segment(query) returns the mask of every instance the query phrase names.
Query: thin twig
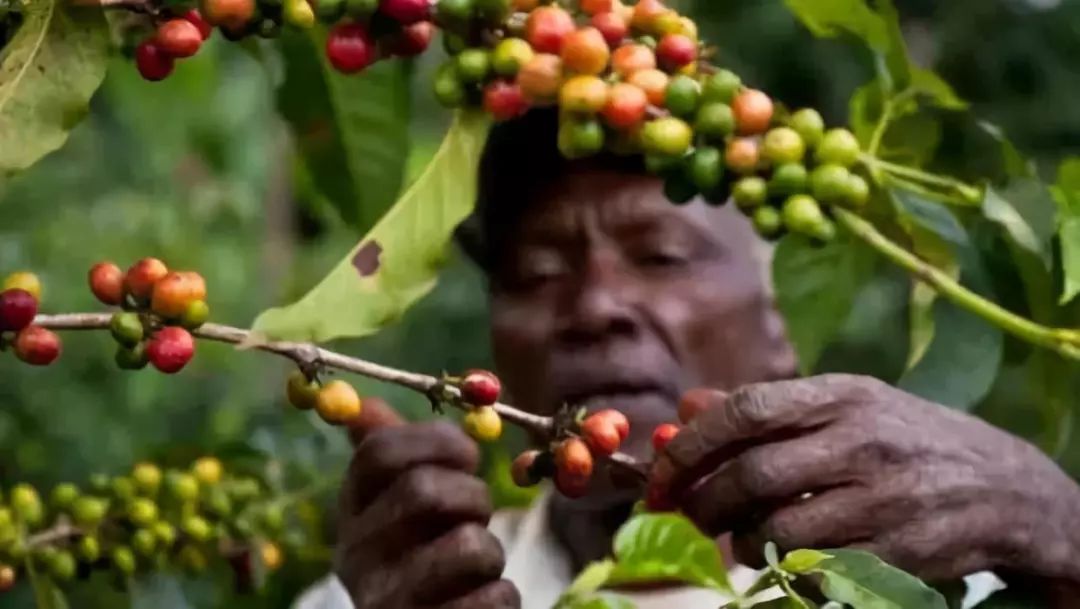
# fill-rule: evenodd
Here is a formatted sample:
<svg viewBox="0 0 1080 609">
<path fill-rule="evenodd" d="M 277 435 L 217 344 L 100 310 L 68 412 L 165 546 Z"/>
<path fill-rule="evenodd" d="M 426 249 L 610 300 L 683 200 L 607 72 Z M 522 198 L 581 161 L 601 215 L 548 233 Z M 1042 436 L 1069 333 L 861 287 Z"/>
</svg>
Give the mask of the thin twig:
<svg viewBox="0 0 1080 609">
<path fill-rule="evenodd" d="M 65 521 L 63 521 L 48 529 L 44 530 L 29 537 L 26 542 L 27 549 L 32 549 L 82 535 L 83 533 L 82 529 L 76 527 Z"/>
</svg>

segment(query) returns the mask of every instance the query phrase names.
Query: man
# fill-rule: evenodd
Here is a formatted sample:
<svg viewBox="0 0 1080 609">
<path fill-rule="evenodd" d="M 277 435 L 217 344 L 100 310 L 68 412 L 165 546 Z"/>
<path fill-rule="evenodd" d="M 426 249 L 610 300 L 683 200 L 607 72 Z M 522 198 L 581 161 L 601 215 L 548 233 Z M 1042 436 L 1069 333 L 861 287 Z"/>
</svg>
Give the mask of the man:
<svg viewBox="0 0 1080 609">
<path fill-rule="evenodd" d="M 481 164 L 479 210 L 462 232 L 462 244 L 489 276 L 493 349 L 510 404 L 546 415 L 564 403 L 620 408 L 632 421 L 627 451 L 649 460 L 649 433 L 657 424 L 674 420 L 679 397 L 689 389 L 708 386 L 710 407 L 677 437 L 654 471 L 654 479 L 670 486 L 678 508 L 717 539 L 729 534 L 735 555 L 742 563 L 759 567 L 761 547 L 770 539 L 783 549 L 833 547 L 864 548 L 929 581 L 948 582 L 988 569 L 1064 599 L 1080 597 L 1080 488 L 1035 448 L 972 417 L 924 401 L 871 379 L 841 375 L 795 380 L 795 359 L 770 302 L 758 241 L 737 212 L 704 204 L 673 206 L 634 160 L 603 157 L 584 162 L 564 162 L 555 148 L 555 114 L 536 110 L 524 119 L 495 128 Z M 609 554 L 612 538 L 641 492 L 618 491 L 602 477 L 586 498 L 574 501 L 550 495 L 523 518 L 493 513 L 485 484 L 474 476 L 478 449 L 458 429 L 445 423 L 402 425 L 385 409 L 371 408 L 342 492 L 338 583 L 305 598 L 310 608 L 348 607 L 347 596 L 357 609 L 507 609 L 548 607 L 583 565 Z M 715 608 L 725 599 L 698 591 L 659 587 L 634 593 L 639 607 Z M 736 580 L 744 585 L 751 573 L 737 567 Z"/>
</svg>

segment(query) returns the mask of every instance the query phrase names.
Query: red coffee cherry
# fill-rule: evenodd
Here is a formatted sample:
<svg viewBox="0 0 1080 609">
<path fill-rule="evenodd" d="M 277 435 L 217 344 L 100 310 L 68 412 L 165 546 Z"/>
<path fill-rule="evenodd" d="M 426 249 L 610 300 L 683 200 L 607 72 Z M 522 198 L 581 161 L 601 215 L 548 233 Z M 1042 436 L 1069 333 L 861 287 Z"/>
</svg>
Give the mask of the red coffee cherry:
<svg viewBox="0 0 1080 609">
<path fill-rule="evenodd" d="M 202 16 L 198 9 L 191 9 L 184 14 L 182 17 L 192 23 L 198 29 L 203 40 L 205 40 L 209 38 L 213 31 L 212 27 Z"/>
<path fill-rule="evenodd" d="M 609 46 L 613 48 L 617 47 L 627 36 L 629 32 L 629 27 L 625 19 L 615 12 L 605 12 L 595 14 L 591 19 L 590 24 L 600 32 Z"/>
<path fill-rule="evenodd" d="M 20 331 L 32 323 L 38 311 L 38 302 L 31 293 L 21 289 L 9 289 L 0 293 L 0 331 Z"/>
<path fill-rule="evenodd" d="M 175 64 L 173 57 L 163 50 L 153 40 L 146 40 L 138 46 L 135 53 L 136 66 L 140 74 L 145 80 L 153 82 L 160 81 L 166 78 L 172 73 Z"/>
<path fill-rule="evenodd" d="M 376 47 L 371 37 L 365 27 L 358 23 L 340 23 L 332 29 L 327 39 L 326 46 L 327 57 L 334 68 L 343 73 L 349 74 L 360 72 L 374 62 L 376 58 Z"/>
<path fill-rule="evenodd" d="M 403 27 L 401 31 L 394 35 L 390 40 L 387 47 L 388 52 L 392 55 L 400 57 L 412 57 L 422 54 L 429 47 L 435 32 L 435 25 L 429 21 L 419 21 L 419 22 Z"/>
<path fill-rule="evenodd" d="M 498 121 L 507 121 L 522 115 L 528 110 L 528 103 L 519 85 L 515 83 L 510 83 L 503 81 L 494 81 L 485 88 L 484 95 L 484 109 Z"/>
<path fill-rule="evenodd" d="M 205 300 L 206 296 L 205 280 L 195 272 L 171 272 L 155 283 L 152 291 L 151 308 L 154 313 L 166 319 L 179 319 L 185 312 L 191 303 Z"/>
<path fill-rule="evenodd" d="M 117 265 L 111 262 L 100 262 L 92 267 L 88 274 L 88 280 L 91 291 L 99 301 L 106 305 L 117 306 L 123 303 L 124 287 L 124 273 Z"/>
<path fill-rule="evenodd" d="M 564 41 L 561 54 L 565 68 L 573 72 L 582 74 L 595 75 L 601 74 L 607 68 L 610 57 L 610 49 L 607 41 L 601 31 L 593 27 L 584 27 L 568 34 Z"/>
<path fill-rule="evenodd" d="M 680 431 L 680 427 L 674 424 L 661 424 L 655 429 L 652 438 L 652 443 L 656 453 L 663 453 L 669 443 L 677 436 Z"/>
<path fill-rule="evenodd" d="M 188 331 L 179 327 L 167 327 L 158 331 L 150 340 L 147 345 L 147 355 L 152 365 L 161 372 L 168 374 L 173 374 L 179 372 L 190 362 L 194 355 L 195 347 L 194 339 Z"/>
<path fill-rule="evenodd" d="M 462 398 L 466 403 L 476 406 L 489 406 L 497 402 L 501 391 L 501 383 L 496 375 L 488 371 L 480 370 L 468 371 L 460 384 Z"/>
<path fill-rule="evenodd" d="M 615 83 L 609 90 L 606 106 L 602 109 L 602 115 L 606 124 L 615 129 L 626 130 L 632 129 L 642 124 L 646 117 L 648 102 L 647 94 L 639 87 L 626 83 Z"/>
<path fill-rule="evenodd" d="M 253 19 L 257 7 L 255 0 L 200 0 L 200 14 L 207 23 L 234 30 L 241 28 Z"/>
<path fill-rule="evenodd" d="M 430 19 L 430 4 L 428 0 L 381 0 L 378 11 L 404 25 L 409 25 L 421 21 Z"/>
<path fill-rule="evenodd" d="M 618 433 L 621 441 L 626 441 L 629 435 L 630 429 L 629 421 L 623 413 L 614 409 L 605 409 L 594 414 L 591 418 L 603 418 L 612 424 Z"/>
<path fill-rule="evenodd" d="M 157 31 L 156 38 L 157 46 L 173 57 L 182 58 L 190 57 L 196 54 L 201 46 L 203 39 L 202 35 L 197 26 L 186 19 L 180 18 L 173 18 L 160 25 Z"/>
<path fill-rule="evenodd" d="M 591 481 L 591 477 L 579 476 L 561 469 L 556 472 L 554 479 L 555 485 L 559 493 L 568 498 L 573 499 L 581 498 L 588 494 L 589 486 Z"/>
<path fill-rule="evenodd" d="M 535 450 L 531 450 L 522 453 L 514 460 L 511 466 L 511 474 L 514 482 L 518 487 L 526 488 L 534 486 L 538 484 L 542 481 L 543 477 L 539 475 L 538 468 L 535 467 L 537 460 L 541 455 L 541 451 Z"/>
<path fill-rule="evenodd" d="M 567 11 L 557 6 L 544 6 L 534 10 L 530 13 L 526 23 L 526 39 L 538 53 L 560 54 L 566 39 L 575 29 L 575 24 L 573 19 Z"/>
<path fill-rule="evenodd" d="M 736 95 L 732 103 L 732 109 L 734 113 L 738 130 L 741 135 L 752 135 L 764 133 L 770 126 L 774 112 L 774 103 L 768 95 L 760 91 L 752 89 L 747 89 Z"/>
<path fill-rule="evenodd" d="M 19 332 L 15 339 L 14 350 L 17 357 L 25 363 L 36 366 L 47 366 L 54 362 L 61 354 L 61 342 L 59 337 L 51 331 L 42 327 L 31 325 Z"/>
<path fill-rule="evenodd" d="M 126 273 L 124 282 L 125 290 L 141 303 L 149 304 L 154 285 L 168 274 L 168 268 L 161 260 L 154 258 L 144 258 L 133 265 Z"/>
<path fill-rule="evenodd" d="M 704 411 L 709 409 L 712 399 L 716 393 L 714 390 L 706 389 L 695 389 L 684 393 L 679 402 L 678 411 L 679 420 L 684 424 L 688 424 L 699 416 Z"/>
<path fill-rule="evenodd" d="M 557 446 L 555 450 L 555 462 L 558 473 L 567 473 L 570 477 L 589 479 L 593 475 L 594 459 L 588 447 L 581 438 L 569 438 Z"/>
<path fill-rule="evenodd" d="M 608 456 L 617 451 L 622 441 L 621 435 L 609 418 L 594 415 L 587 418 L 581 425 L 581 434 L 588 446 L 595 455 Z"/>
<path fill-rule="evenodd" d="M 680 34 L 668 34 L 661 39 L 657 47 L 656 56 L 661 66 L 668 70 L 676 70 L 694 62 L 698 56 L 698 46 L 691 38 Z"/>
</svg>

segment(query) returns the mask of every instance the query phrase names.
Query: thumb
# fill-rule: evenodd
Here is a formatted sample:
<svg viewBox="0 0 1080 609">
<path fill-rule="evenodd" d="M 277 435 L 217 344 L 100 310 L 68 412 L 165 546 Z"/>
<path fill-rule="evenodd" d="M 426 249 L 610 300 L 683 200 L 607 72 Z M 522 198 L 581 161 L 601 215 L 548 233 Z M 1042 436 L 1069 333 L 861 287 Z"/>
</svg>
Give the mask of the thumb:
<svg viewBox="0 0 1080 609">
<path fill-rule="evenodd" d="M 363 406 L 361 415 L 348 423 L 347 428 L 350 439 L 354 447 L 359 445 L 369 434 L 380 428 L 406 425 L 406 420 L 382 398 L 372 396 L 363 399 Z"/>
</svg>

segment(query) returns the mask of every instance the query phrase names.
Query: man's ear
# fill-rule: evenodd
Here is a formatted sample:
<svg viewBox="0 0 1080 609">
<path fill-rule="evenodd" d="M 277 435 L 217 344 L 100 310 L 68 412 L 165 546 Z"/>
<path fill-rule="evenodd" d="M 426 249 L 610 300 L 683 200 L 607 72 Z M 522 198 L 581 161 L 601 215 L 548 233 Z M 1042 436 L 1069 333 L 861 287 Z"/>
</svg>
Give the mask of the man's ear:
<svg viewBox="0 0 1080 609">
<path fill-rule="evenodd" d="M 362 399 L 362 411 L 359 417 L 348 423 L 347 428 L 350 440 L 355 449 L 371 432 L 384 427 L 405 425 L 407 421 L 382 398 L 371 396 Z"/>
</svg>

